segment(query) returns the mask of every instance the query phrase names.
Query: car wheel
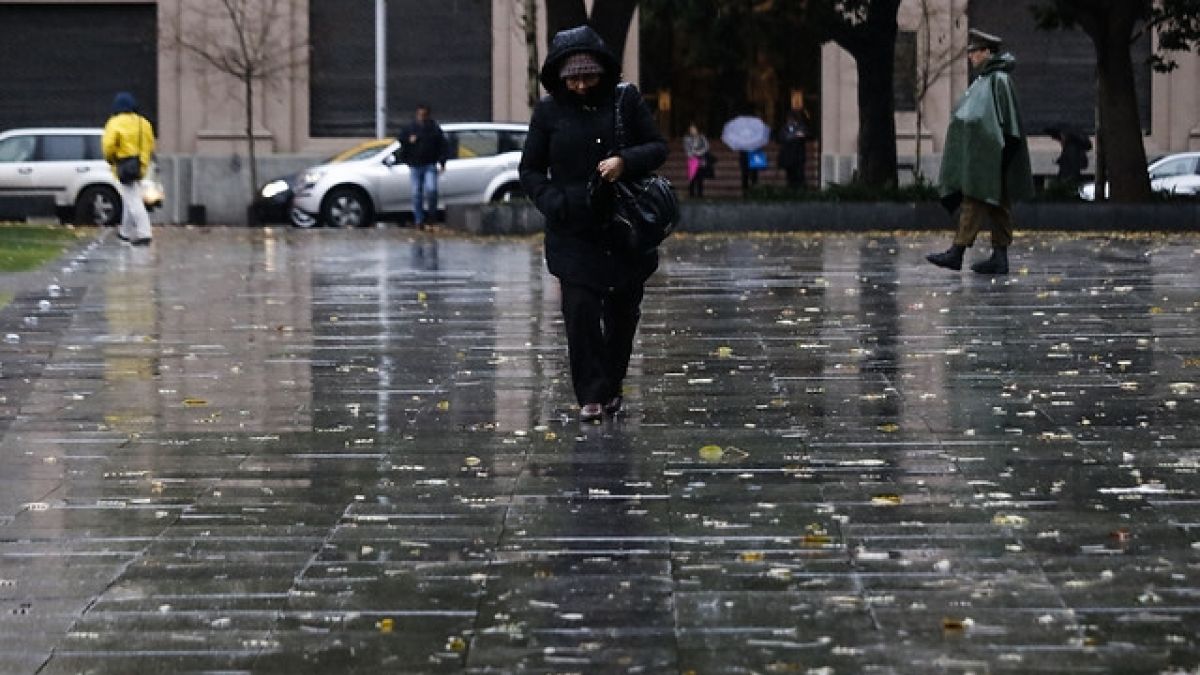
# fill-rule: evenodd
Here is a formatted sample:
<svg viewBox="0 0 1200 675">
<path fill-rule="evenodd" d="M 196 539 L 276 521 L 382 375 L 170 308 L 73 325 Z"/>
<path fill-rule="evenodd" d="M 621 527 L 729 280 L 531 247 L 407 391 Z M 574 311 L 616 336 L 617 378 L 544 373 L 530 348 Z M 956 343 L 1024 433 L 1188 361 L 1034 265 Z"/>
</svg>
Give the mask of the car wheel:
<svg viewBox="0 0 1200 675">
<path fill-rule="evenodd" d="M 493 196 L 492 203 L 509 203 L 521 201 L 525 198 L 524 192 L 519 184 L 511 183 L 503 186 L 498 189 Z"/>
<path fill-rule="evenodd" d="M 82 191 L 76 201 L 74 223 L 81 225 L 106 226 L 115 226 L 120 222 L 122 213 L 122 203 L 120 197 L 114 189 L 108 186 L 90 186 Z"/>
<path fill-rule="evenodd" d="M 323 201 L 321 210 L 322 220 L 326 226 L 344 228 L 373 226 L 374 220 L 373 207 L 369 199 L 360 189 L 349 187 L 338 187 L 331 190 Z"/>
<path fill-rule="evenodd" d="M 289 220 L 294 227 L 306 229 L 316 227 L 320 224 L 319 218 L 307 213 L 299 208 L 292 208 L 289 214 Z"/>
</svg>

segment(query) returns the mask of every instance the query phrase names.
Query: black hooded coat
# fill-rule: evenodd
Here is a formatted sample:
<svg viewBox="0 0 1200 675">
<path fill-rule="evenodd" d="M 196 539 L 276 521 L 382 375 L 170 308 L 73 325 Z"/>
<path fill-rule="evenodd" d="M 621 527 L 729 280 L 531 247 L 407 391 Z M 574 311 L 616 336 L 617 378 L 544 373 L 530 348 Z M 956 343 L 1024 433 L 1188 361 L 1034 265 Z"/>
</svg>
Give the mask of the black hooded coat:
<svg viewBox="0 0 1200 675">
<path fill-rule="evenodd" d="M 545 254 L 549 271 L 562 281 L 606 291 L 643 283 L 658 266 L 657 252 L 642 254 L 629 251 L 612 236 L 605 222 L 589 205 L 588 184 L 599 162 L 616 152 L 625 162 L 623 178 L 636 177 L 651 173 L 665 162 L 668 148 L 639 92 L 631 84 L 623 97 L 626 148 L 616 149 L 614 108 L 616 87 L 620 80 L 620 64 L 591 27 L 582 26 L 560 32 L 554 38 L 539 77 L 548 94 L 534 108 L 520 166 L 520 183 L 545 218 Z M 565 58 L 584 51 L 596 58 L 606 70 L 586 100 L 568 91 L 559 74 Z"/>
</svg>

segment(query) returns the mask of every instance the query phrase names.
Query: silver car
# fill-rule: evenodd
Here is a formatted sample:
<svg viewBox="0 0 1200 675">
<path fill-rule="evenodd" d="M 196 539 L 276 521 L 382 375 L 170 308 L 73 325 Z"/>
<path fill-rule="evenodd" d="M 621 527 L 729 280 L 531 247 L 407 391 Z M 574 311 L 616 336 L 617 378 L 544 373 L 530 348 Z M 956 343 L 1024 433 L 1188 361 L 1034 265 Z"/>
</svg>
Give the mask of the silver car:
<svg viewBox="0 0 1200 675">
<path fill-rule="evenodd" d="M 311 227 L 319 224 L 335 227 L 369 226 L 378 220 L 398 220 L 411 211 L 411 187 L 408 167 L 398 161 L 399 143 L 394 141 L 381 150 L 362 159 L 318 165 L 308 169 L 295 194 L 291 216 L 292 223 L 299 227 Z M 525 124 L 493 123 L 450 123 L 441 125 L 451 148 L 451 157 L 439 179 L 439 209 L 451 205 L 475 204 L 510 200 L 521 195 L 518 177 L 518 167 L 528 128 Z"/>
<path fill-rule="evenodd" d="M 101 150 L 102 128 L 26 128 L 8 130 L 0 134 L 0 194 L 12 196 L 51 196 L 59 216 L 64 221 L 101 226 L 116 225 L 120 220 L 123 211 L 117 181 Z M 150 210 L 162 205 L 164 198 L 162 186 L 156 177 L 156 168 L 153 164 L 142 182 L 143 201 Z"/>
<path fill-rule="evenodd" d="M 1180 195 L 1200 195 L 1200 152 L 1187 152 L 1167 155 L 1150 163 L 1147 168 L 1152 190 L 1161 193 Z M 1094 181 L 1080 186 L 1079 195 L 1083 200 L 1094 201 L 1096 188 Z M 1106 186 L 1105 195 L 1109 194 Z"/>
</svg>

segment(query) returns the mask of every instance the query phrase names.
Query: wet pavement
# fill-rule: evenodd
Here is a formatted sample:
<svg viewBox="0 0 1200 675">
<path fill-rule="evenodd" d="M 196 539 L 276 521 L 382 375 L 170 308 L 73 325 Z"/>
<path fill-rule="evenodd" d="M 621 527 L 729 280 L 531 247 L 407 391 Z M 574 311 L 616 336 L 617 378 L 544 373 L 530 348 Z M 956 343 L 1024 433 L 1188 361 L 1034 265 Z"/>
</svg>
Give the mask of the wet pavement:
<svg viewBox="0 0 1200 675">
<path fill-rule="evenodd" d="M 589 426 L 574 419 L 554 280 L 544 272 L 538 239 L 482 240 L 394 231 L 174 230 L 162 231 L 149 251 L 121 245 L 110 235 L 56 264 L 0 315 L 0 673 L 21 673 L 993 673 L 1194 672 L 1200 665 L 1200 283 L 1200 236 L 1023 235 L 1013 249 L 1014 275 L 993 279 L 932 268 L 921 257 L 946 245 L 948 234 L 682 237 L 671 240 L 648 292 L 627 390 L 628 415 Z"/>
</svg>

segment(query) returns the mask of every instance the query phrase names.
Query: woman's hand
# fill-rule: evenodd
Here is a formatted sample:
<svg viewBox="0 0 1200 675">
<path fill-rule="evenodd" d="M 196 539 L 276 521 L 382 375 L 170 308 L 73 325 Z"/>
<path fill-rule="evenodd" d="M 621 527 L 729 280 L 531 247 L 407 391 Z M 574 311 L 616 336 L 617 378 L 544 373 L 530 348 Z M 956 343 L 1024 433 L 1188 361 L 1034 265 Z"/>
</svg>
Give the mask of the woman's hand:
<svg viewBox="0 0 1200 675">
<path fill-rule="evenodd" d="M 603 160 L 598 164 L 597 169 L 603 179 L 609 182 L 614 182 L 619 180 L 624 170 L 624 160 L 619 156 L 615 156 Z"/>
</svg>

